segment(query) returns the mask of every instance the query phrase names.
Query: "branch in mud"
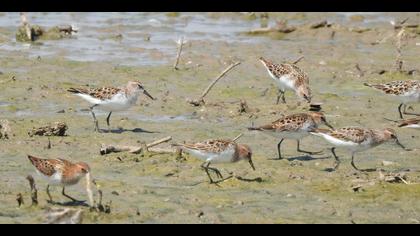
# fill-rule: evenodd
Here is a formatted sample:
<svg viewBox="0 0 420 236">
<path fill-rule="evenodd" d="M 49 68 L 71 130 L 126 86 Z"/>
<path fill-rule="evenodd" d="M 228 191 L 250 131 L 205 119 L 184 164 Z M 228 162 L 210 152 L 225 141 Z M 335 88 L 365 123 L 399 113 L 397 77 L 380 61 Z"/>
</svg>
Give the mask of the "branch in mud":
<svg viewBox="0 0 420 236">
<path fill-rule="evenodd" d="M 301 56 L 293 62 L 292 63 L 292 64 L 296 64 L 301 61 L 304 57 L 305 56 Z"/>
<path fill-rule="evenodd" d="M 16 199 L 17 202 L 18 204 L 19 209 L 24 203 L 23 197 L 21 193 L 18 193 Z"/>
<path fill-rule="evenodd" d="M 210 85 L 205 89 L 199 99 L 188 99 L 187 102 L 195 106 L 199 106 L 204 104 L 205 103 L 204 100 L 205 97 L 210 91 L 217 82 L 232 69 L 240 64 L 241 64 L 241 62 L 237 62 L 231 65 L 222 72 Z"/>
<path fill-rule="evenodd" d="M 258 28 L 251 30 L 246 33 L 250 34 L 264 34 L 274 32 L 286 33 L 290 33 L 296 30 L 296 27 L 292 26 L 288 26 L 286 20 L 282 20 L 284 21 L 278 21 L 276 22 L 276 26 L 272 27 L 268 27 Z"/>
<path fill-rule="evenodd" d="M 184 39 L 185 38 L 181 37 L 178 42 L 178 50 L 176 60 L 173 67 L 176 70 L 178 70 L 178 66 L 177 68 L 181 54 L 183 47 L 184 43 Z"/>
<path fill-rule="evenodd" d="M 51 125 L 47 125 L 42 127 L 36 128 L 34 127 L 30 132 L 29 130 L 28 134 L 30 137 L 37 135 L 35 136 L 65 136 L 66 130 L 67 132 L 68 127 L 65 123 L 61 122 L 55 122 L 55 123 Z"/>
<path fill-rule="evenodd" d="M 162 143 L 170 141 L 173 138 L 170 136 L 163 138 L 155 141 L 149 144 L 142 146 L 117 145 L 105 145 L 103 144 L 100 150 L 100 154 L 103 155 L 111 153 L 126 152 L 128 152 L 134 154 L 138 154 L 144 151 L 152 152 L 165 153 L 175 153 L 176 151 L 175 149 L 171 149 L 153 148 L 153 147 L 158 145 Z"/>
<path fill-rule="evenodd" d="M 34 206 L 38 205 L 38 198 L 36 185 L 34 179 L 31 175 L 28 175 L 26 178 L 29 182 L 31 190 L 31 194 L 32 206 Z"/>
</svg>

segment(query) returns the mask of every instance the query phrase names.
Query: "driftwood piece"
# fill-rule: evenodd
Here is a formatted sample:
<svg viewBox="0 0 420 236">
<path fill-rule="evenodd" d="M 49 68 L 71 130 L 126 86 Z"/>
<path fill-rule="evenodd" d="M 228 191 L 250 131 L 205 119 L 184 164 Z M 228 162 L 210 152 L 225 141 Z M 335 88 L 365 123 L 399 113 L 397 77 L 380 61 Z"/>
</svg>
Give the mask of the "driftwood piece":
<svg viewBox="0 0 420 236">
<path fill-rule="evenodd" d="M 9 139 L 9 138 L 11 134 L 11 129 L 9 123 L 9 121 L 7 120 L 0 120 L 0 139 Z"/>
<path fill-rule="evenodd" d="M 402 172 L 396 173 L 382 173 L 382 171 L 379 171 L 379 179 L 386 182 L 393 183 L 401 183 L 401 182 L 408 185 L 408 184 L 412 184 L 407 181 L 407 177 L 406 173 Z"/>
<path fill-rule="evenodd" d="M 162 149 L 151 148 L 162 143 L 170 141 L 172 138 L 171 136 L 167 136 L 167 137 L 157 140 L 149 144 L 145 145 L 146 149 L 142 146 L 138 146 L 118 145 L 108 145 L 102 144 L 100 151 L 100 154 L 103 155 L 111 153 L 126 152 L 128 152 L 134 154 L 138 154 L 145 150 L 151 152 L 162 152 L 166 151 Z M 172 153 L 173 150 L 166 150 Z"/>
<path fill-rule="evenodd" d="M 183 47 L 184 43 L 184 39 L 185 38 L 181 37 L 178 42 L 178 48 L 177 55 L 173 68 L 176 70 L 178 70 L 178 66 L 177 68 L 181 54 Z"/>
<path fill-rule="evenodd" d="M 65 208 L 48 208 L 45 214 L 45 223 L 48 224 L 81 224 L 83 220 L 83 210 L 79 209 Z"/>
<path fill-rule="evenodd" d="M 41 127 L 37 128 L 34 127 L 31 131 L 27 132 L 30 137 L 37 135 L 35 136 L 65 136 L 66 130 L 67 132 L 68 127 L 65 123 L 61 122 L 55 122 L 54 124 Z"/>
<path fill-rule="evenodd" d="M 297 28 L 293 26 L 288 26 L 287 24 L 287 20 L 282 20 L 284 21 L 277 21 L 275 26 L 273 27 L 266 27 L 258 28 L 251 30 L 246 33 L 251 34 L 263 34 L 275 32 L 286 33 L 290 33 L 296 30 Z"/>
<path fill-rule="evenodd" d="M 227 68 L 210 84 L 209 85 L 203 92 L 199 99 L 193 100 L 190 99 L 186 101 L 195 106 L 199 106 L 205 103 L 204 101 L 204 97 L 208 94 L 215 84 L 225 75 L 231 70 L 235 67 L 242 63 L 241 62 L 237 62 L 233 64 L 232 64 Z"/>
<path fill-rule="evenodd" d="M 311 30 L 312 29 L 316 29 L 319 28 L 326 27 L 330 26 L 330 23 L 329 25 L 327 20 L 322 20 L 324 21 L 316 22 L 310 25 Z"/>
<path fill-rule="evenodd" d="M 63 32 L 63 33 L 71 35 L 73 32 L 76 33 L 79 31 L 76 29 L 71 25 L 65 25 L 63 26 L 58 26 L 58 28 L 59 32 Z"/>
<path fill-rule="evenodd" d="M 28 175 L 26 178 L 29 182 L 31 190 L 31 194 L 32 206 L 34 206 L 38 205 L 38 198 L 36 185 L 34 179 L 31 175 Z"/>
</svg>

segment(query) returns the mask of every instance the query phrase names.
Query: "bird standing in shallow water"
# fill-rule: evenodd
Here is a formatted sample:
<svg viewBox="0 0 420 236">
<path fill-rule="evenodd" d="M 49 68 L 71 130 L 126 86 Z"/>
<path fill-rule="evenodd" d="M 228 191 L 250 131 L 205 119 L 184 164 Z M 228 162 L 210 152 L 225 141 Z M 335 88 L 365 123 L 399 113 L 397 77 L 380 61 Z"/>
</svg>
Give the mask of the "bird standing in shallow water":
<svg viewBox="0 0 420 236">
<path fill-rule="evenodd" d="M 403 118 L 403 114 L 412 115 L 420 115 L 418 114 L 410 113 L 406 112 L 406 107 L 408 103 L 416 103 L 420 102 L 420 81 L 416 80 L 408 80 L 406 81 L 395 81 L 387 83 L 381 84 L 372 84 L 364 83 L 365 86 L 371 87 L 381 91 L 386 94 L 391 95 L 398 99 L 401 102 L 398 108 L 399 115 L 402 120 Z M 403 111 L 400 109 L 403 108 Z"/>
<path fill-rule="evenodd" d="M 354 165 L 354 159 L 355 153 L 364 151 L 375 147 L 387 142 L 393 141 L 394 142 L 408 152 L 411 149 L 406 149 L 399 141 L 395 131 L 389 128 L 381 130 L 355 127 L 345 127 L 336 130 L 318 129 L 314 130 L 311 134 L 322 137 L 328 142 L 334 146 L 331 151 L 336 161 L 336 164 L 333 170 L 337 169 L 340 163 L 339 159 L 335 152 L 335 148 L 343 148 L 351 152 L 352 158 L 351 164 L 355 170 L 361 171 Z"/>
<path fill-rule="evenodd" d="M 248 130 L 260 131 L 264 133 L 281 139 L 277 146 L 279 159 L 282 159 L 281 150 L 281 143 L 286 139 L 293 139 L 297 141 L 297 151 L 302 153 L 313 154 L 317 154 L 322 152 L 313 152 L 305 151 L 300 149 L 300 139 L 310 135 L 309 131 L 312 131 L 317 128 L 319 124 L 324 124 L 331 128 L 333 127 L 327 122 L 324 114 L 320 112 L 310 112 L 308 113 L 300 113 L 287 116 L 279 119 L 269 124 L 258 127 L 249 127 Z"/>
<path fill-rule="evenodd" d="M 83 177 L 86 177 L 86 189 L 89 199 L 91 207 L 93 204 L 93 197 L 90 185 L 91 181 L 91 171 L 89 165 L 83 162 L 73 163 L 69 161 L 62 159 L 43 159 L 28 155 L 28 157 L 32 164 L 36 169 L 37 173 L 47 179 L 48 183 L 46 190 L 50 203 L 54 203 L 53 202 L 49 189 L 50 185 L 55 185 L 62 186 L 62 195 L 68 198 L 74 202 L 79 202 L 74 198 L 70 196 L 65 193 L 65 187 L 77 184 Z"/>
<path fill-rule="evenodd" d="M 205 171 L 208 176 L 210 183 L 216 183 L 211 177 L 209 170 L 215 172 L 217 176 L 223 179 L 223 177 L 218 169 L 209 167 L 210 164 L 223 163 L 234 163 L 243 160 L 248 161 L 254 171 L 255 169 L 254 165 L 252 161 L 252 151 L 250 147 L 246 145 L 242 144 L 237 144 L 236 142 L 229 140 L 219 140 L 208 140 L 203 142 L 179 144 L 173 144 L 173 146 L 179 147 L 183 150 L 201 160 L 204 161 L 201 166 Z"/>
<path fill-rule="evenodd" d="M 93 104 L 90 108 L 94 121 L 95 127 L 95 131 L 100 131 L 97 119 L 93 110 L 96 107 L 109 112 L 109 114 L 106 119 L 108 127 L 108 131 L 110 131 L 110 119 L 112 112 L 125 110 L 136 104 L 138 97 L 142 93 L 149 97 L 150 99 L 155 100 L 144 88 L 142 84 L 138 81 L 130 81 L 126 86 L 121 88 L 107 87 L 95 89 L 89 88 L 71 88 L 67 90 L 72 93 L 78 96 Z"/>
<path fill-rule="evenodd" d="M 285 92 L 288 90 L 294 91 L 298 97 L 305 100 L 309 103 L 311 102 L 312 96 L 311 90 L 309 86 L 309 78 L 306 73 L 294 64 L 289 64 L 285 63 L 281 64 L 276 64 L 260 56 L 260 60 L 267 70 L 270 76 L 275 82 L 279 89 L 278 91 L 279 93 L 277 97 L 277 105 L 281 98 L 283 103 L 286 103 L 285 96 Z"/>
</svg>

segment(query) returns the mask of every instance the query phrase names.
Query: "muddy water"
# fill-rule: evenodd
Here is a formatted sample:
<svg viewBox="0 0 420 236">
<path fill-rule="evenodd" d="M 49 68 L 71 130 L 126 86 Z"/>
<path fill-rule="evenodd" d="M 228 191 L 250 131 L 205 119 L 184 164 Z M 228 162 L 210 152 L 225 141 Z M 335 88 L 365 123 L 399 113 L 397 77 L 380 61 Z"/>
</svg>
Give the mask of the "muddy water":
<svg viewBox="0 0 420 236">
<path fill-rule="evenodd" d="M 30 22 L 46 26 L 74 23 L 80 30 L 73 38 L 56 41 L 45 41 L 35 45 L 17 43 L 14 39 L 15 28 L 18 23 L 18 13 L 4 13 L 0 18 L 0 61 L 0 119 L 9 119 L 14 134 L 9 140 L 0 140 L 0 223 L 43 223 L 43 214 L 47 207 L 44 180 L 37 178 L 41 206 L 30 208 L 29 187 L 24 177 L 35 172 L 24 155 L 29 154 L 44 157 L 60 157 L 76 161 L 87 161 L 91 166 L 94 177 L 103 189 L 105 201 L 112 200 L 112 214 L 91 213 L 86 209 L 84 222 L 91 223 L 316 223 L 418 223 L 420 219 L 420 186 L 380 182 L 378 172 L 363 174 L 354 172 L 350 165 L 348 153 L 337 151 L 344 161 L 339 170 L 332 173 L 323 170 L 335 164 L 324 141 L 311 137 L 302 140 L 302 148 L 310 150 L 325 150 L 324 154 L 311 157 L 298 155 L 294 141 L 284 141 L 283 150 L 286 160 L 275 161 L 277 139 L 246 131 L 251 124 L 261 124 L 278 119 L 281 115 L 308 110 L 305 105 L 297 105 L 298 100 L 290 93 L 285 94 L 289 105 L 275 105 L 276 93 L 271 80 L 257 58 L 263 56 L 280 62 L 306 56 L 299 64 L 310 76 L 315 102 L 321 102 L 331 124 L 335 127 L 354 125 L 378 128 L 391 127 L 396 129 L 402 143 L 415 150 L 406 152 L 393 145 L 384 145 L 356 156 L 356 162 L 361 168 L 376 167 L 392 170 L 410 169 L 408 181 L 415 183 L 420 181 L 418 172 L 420 168 L 417 131 L 397 128 L 383 117 L 397 119 L 397 102 L 363 86 L 363 82 L 382 82 L 397 79 L 418 79 L 418 75 L 408 76 L 387 73 L 380 75 L 371 71 L 393 68 L 395 57 L 395 48 L 391 39 L 379 45 L 370 44 L 394 32 L 388 21 L 408 17 L 415 22 L 420 22 L 417 13 L 388 14 L 348 13 L 276 13 L 270 14 L 270 25 L 277 19 L 288 19 L 290 25 L 303 26 L 278 40 L 271 37 L 245 35 L 243 32 L 259 26 L 259 22 L 234 13 L 182 13 L 177 17 L 170 17 L 162 13 L 109 13 L 105 14 L 79 13 L 31 13 Z M 99 151 L 101 144 L 137 145 L 171 135 L 176 142 L 214 138 L 232 138 L 241 133 L 245 134 L 239 141 L 253 147 L 256 171 L 252 171 L 247 163 L 218 165 L 224 175 L 234 174 L 250 180 L 260 178 L 263 182 L 247 182 L 233 178 L 218 185 L 208 185 L 206 174 L 199 168 L 200 162 L 187 156 L 185 160 L 179 160 L 173 155 L 134 155 L 122 153 L 100 156 Z M 88 85 L 92 86 L 120 85 L 138 78 L 158 101 L 152 101 L 142 97 L 136 106 L 125 112 L 115 113 L 111 119 L 113 133 L 94 134 L 90 113 L 83 111 L 89 104 L 65 92 L 68 87 Z M 52 149 L 47 149 L 48 139 L 44 137 L 30 137 L 26 134 L 31 128 L 61 120 L 69 125 L 68 136 L 51 138 Z M 198 97 L 212 79 L 233 61 L 243 62 L 218 83 L 208 95 L 206 106 L 196 108 L 186 103 L 185 99 Z M 418 68 L 418 36 L 414 36 L 404 49 L 405 69 Z M 176 41 L 180 35 L 188 40 L 183 52 L 178 72 L 171 69 L 176 53 Z M 306 25 L 326 18 L 336 26 L 312 30 Z M 86 199 L 82 184 L 68 188 L 66 192 L 80 199 Z M 259 110 L 249 114 L 238 114 L 240 98 L 246 100 L 250 108 Z M 24 195 L 26 205 L 17 209 L 16 196 L 19 192 Z M 106 127 L 104 112 L 97 112 L 101 127 Z M 365 33 L 352 32 L 350 28 L 371 28 Z M 366 73 L 360 78 L 355 67 L 356 62 Z M 53 194 L 58 201 L 65 201 L 56 188 Z M 395 162 L 394 166 L 381 166 L 383 161 Z M 353 186 L 362 185 L 360 192 L 353 191 Z M 336 31 L 334 39 L 330 38 L 332 30 Z"/>
</svg>

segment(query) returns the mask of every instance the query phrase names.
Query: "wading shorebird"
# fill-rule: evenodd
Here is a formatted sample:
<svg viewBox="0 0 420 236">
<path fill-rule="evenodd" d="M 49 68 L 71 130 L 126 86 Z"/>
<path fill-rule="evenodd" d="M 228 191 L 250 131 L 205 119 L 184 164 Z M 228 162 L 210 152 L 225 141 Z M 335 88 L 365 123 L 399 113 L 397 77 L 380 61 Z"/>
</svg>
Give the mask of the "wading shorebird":
<svg viewBox="0 0 420 236">
<path fill-rule="evenodd" d="M 252 152 L 251 148 L 247 145 L 243 144 L 238 144 L 231 140 L 206 140 L 208 141 L 194 143 L 176 144 L 171 145 L 179 147 L 184 151 L 197 158 L 205 162 L 201 166 L 205 171 L 208 176 L 210 183 L 216 183 L 211 177 L 209 170 L 214 171 L 219 178 L 223 179 L 223 177 L 218 169 L 209 167 L 210 164 L 225 163 L 234 163 L 243 160 L 248 161 L 254 171 L 255 169 L 254 165 L 252 161 Z"/>
<path fill-rule="evenodd" d="M 288 90 L 294 91 L 298 97 L 305 100 L 310 104 L 312 96 L 311 90 L 309 87 L 309 78 L 306 73 L 294 64 L 289 64 L 285 63 L 281 64 L 276 64 L 261 57 L 259 59 L 267 70 L 270 76 L 275 82 L 279 89 L 276 104 L 278 104 L 281 98 L 283 103 L 286 103 L 285 96 L 285 92 Z"/>
<path fill-rule="evenodd" d="M 131 81 L 124 87 L 119 88 L 111 87 L 106 87 L 94 89 L 95 88 L 71 88 L 67 90 L 82 98 L 92 104 L 94 104 L 90 108 L 94 121 L 95 127 L 95 131 L 99 131 L 98 121 L 93 110 L 96 106 L 97 107 L 110 113 L 109 114 L 106 119 L 108 127 L 108 131 L 110 131 L 110 119 L 112 112 L 126 110 L 135 105 L 140 94 L 142 93 L 149 97 L 150 99 L 155 100 L 144 88 L 142 84 L 138 81 Z"/>
<path fill-rule="evenodd" d="M 355 153 L 364 151 L 373 148 L 382 144 L 386 142 L 394 142 L 408 152 L 410 149 L 405 148 L 399 141 L 395 131 L 389 128 L 383 129 L 384 130 L 353 127 L 345 127 L 335 130 L 317 129 L 310 134 L 322 137 L 328 142 L 333 145 L 331 151 L 336 161 L 336 164 L 333 170 L 337 169 L 340 163 L 339 159 L 335 152 L 335 148 L 342 148 L 347 150 L 351 152 L 352 159 L 351 164 L 355 170 L 362 171 L 356 167 L 354 163 L 354 159 Z"/>
<path fill-rule="evenodd" d="M 47 179 L 48 183 L 46 190 L 47 194 L 49 198 L 49 203 L 54 203 L 49 190 L 50 185 L 62 186 L 62 195 L 68 198 L 74 202 L 81 202 L 70 196 L 65 193 L 65 187 L 77 184 L 83 177 L 86 177 L 86 189 L 90 203 L 90 206 L 94 206 L 93 197 L 91 189 L 91 171 L 89 165 L 83 162 L 73 163 L 69 161 L 62 159 L 43 159 L 28 155 L 28 157 L 32 164 L 36 169 L 37 173 Z"/>
<path fill-rule="evenodd" d="M 403 114 L 410 115 L 420 115 L 418 114 L 410 113 L 406 112 L 406 107 L 408 103 L 416 103 L 420 102 L 420 81 L 416 80 L 408 80 L 406 81 L 395 81 L 387 83 L 381 84 L 374 84 L 364 83 L 364 85 L 377 89 L 386 94 L 392 95 L 401 102 L 398 107 L 398 111 L 401 119 L 403 119 Z M 403 111 L 400 109 L 403 108 Z"/>
<path fill-rule="evenodd" d="M 286 139 L 293 139 L 297 141 L 297 151 L 302 153 L 313 154 L 318 154 L 323 151 L 315 152 L 311 152 L 300 149 L 300 140 L 310 134 L 309 132 L 315 130 L 319 125 L 323 124 L 331 128 L 333 128 L 327 121 L 325 115 L 320 112 L 309 112 L 307 113 L 300 113 L 286 116 L 275 121 L 269 124 L 258 127 L 249 127 L 248 130 L 262 131 L 264 133 L 281 139 L 277 145 L 278 153 L 278 158 L 282 160 L 281 149 L 281 143 Z"/>
</svg>

